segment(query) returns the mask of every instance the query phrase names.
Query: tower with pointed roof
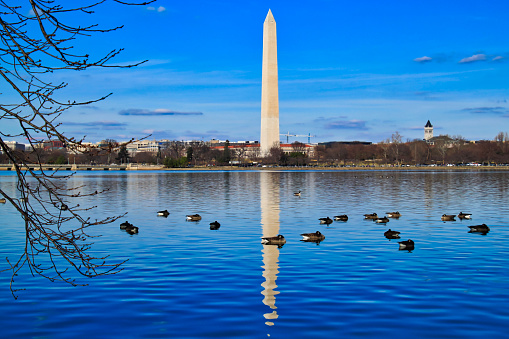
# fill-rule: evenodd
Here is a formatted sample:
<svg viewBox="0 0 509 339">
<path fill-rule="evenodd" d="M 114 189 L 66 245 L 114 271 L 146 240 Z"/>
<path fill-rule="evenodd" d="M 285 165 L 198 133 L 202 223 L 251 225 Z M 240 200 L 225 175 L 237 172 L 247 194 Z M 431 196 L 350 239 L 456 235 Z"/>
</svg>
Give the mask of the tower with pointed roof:
<svg viewBox="0 0 509 339">
<path fill-rule="evenodd" d="M 278 90 L 278 76 L 277 53 L 276 24 L 275 20 L 270 9 L 264 22 L 263 37 L 262 84 L 261 109 L 261 124 L 260 147 L 262 156 L 267 155 L 272 147 L 279 147 L 279 113 Z"/>
<path fill-rule="evenodd" d="M 430 122 L 429 120 L 428 120 L 424 128 L 424 140 L 427 141 L 433 138 L 433 127 Z"/>
</svg>

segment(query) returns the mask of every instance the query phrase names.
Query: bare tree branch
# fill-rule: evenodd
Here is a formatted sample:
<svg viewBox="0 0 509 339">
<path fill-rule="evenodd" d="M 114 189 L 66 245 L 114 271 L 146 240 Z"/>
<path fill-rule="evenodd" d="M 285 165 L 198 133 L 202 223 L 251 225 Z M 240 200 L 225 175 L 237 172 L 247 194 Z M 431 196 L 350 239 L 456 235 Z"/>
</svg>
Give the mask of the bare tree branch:
<svg viewBox="0 0 509 339">
<path fill-rule="evenodd" d="M 0 148 L 12 164 L 17 176 L 17 188 L 19 199 L 0 189 L 0 193 L 18 212 L 24 223 L 25 231 L 25 246 L 15 261 L 7 258 L 8 267 L 5 271 L 12 271 L 10 288 L 15 299 L 20 288 L 14 287 L 14 279 L 23 268 L 28 268 L 33 275 L 40 275 L 52 281 L 59 280 L 74 286 L 83 285 L 73 278 L 76 274 L 88 277 L 119 273 L 122 263 L 107 263 L 107 256 L 95 257 L 91 250 L 96 237 L 87 232 L 90 227 L 113 222 L 122 216 L 107 216 L 99 220 L 91 220 L 82 216 L 95 207 L 82 207 L 74 200 L 79 197 L 96 195 L 104 192 L 81 193 L 82 186 L 69 188 L 64 183 L 73 175 L 43 170 L 41 158 L 42 150 L 40 139 L 57 140 L 63 143 L 68 150 L 75 152 L 91 152 L 90 147 L 86 148 L 82 145 L 83 139 L 77 140 L 62 133 L 56 119 L 72 107 L 86 105 L 106 99 L 111 93 L 98 98 L 78 102 L 73 100 L 61 101 L 55 95 L 66 87 L 68 83 L 52 83 L 52 74 L 61 71 L 81 71 L 96 67 L 131 68 L 144 62 L 128 65 L 113 65 L 107 64 L 123 50 L 113 49 L 93 61 L 88 53 L 77 52 L 75 47 L 79 45 L 79 37 L 114 31 L 123 27 L 102 28 L 95 24 L 82 26 L 74 22 L 66 23 L 72 19 L 68 15 L 76 12 L 90 15 L 109 0 L 99 0 L 90 4 L 75 6 L 78 2 L 47 0 L 27 0 L 23 3 L 13 0 L 0 0 L 0 80 L 4 85 L 0 94 L 0 120 L 12 120 L 17 122 L 18 129 L 14 132 L 0 131 Z M 35 161 L 10 148 L 3 138 L 25 137 L 33 148 Z M 133 2 L 110 0 L 121 5 L 146 5 L 155 1 Z M 4 91 L 8 91 L 8 98 L 15 97 L 14 101 L 7 102 Z M 110 144 L 104 151 L 112 151 Z"/>
</svg>

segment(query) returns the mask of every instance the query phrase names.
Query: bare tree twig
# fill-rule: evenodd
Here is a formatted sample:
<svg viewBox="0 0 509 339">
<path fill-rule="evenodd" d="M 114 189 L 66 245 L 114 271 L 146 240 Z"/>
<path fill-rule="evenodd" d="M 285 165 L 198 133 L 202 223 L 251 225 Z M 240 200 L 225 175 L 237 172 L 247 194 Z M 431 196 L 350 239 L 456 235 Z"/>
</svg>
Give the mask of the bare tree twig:
<svg viewBox="0 0 509 339">
<path fill-rule="evenodd" d="M 0 92 L 0 120 L 17 120 L 18 132 L 0 131 L 0 149 L 10 160 L 16 173 L 19 198 L 11 196 L 0 188 L 0 193 L 18 212 L 24 223 L 25 231 L 25 244 L 22 253 L 14 260 L 6 259 L 11 276 L 10 289 L 15 299 L 17 292 L 24 289 L 14 287 L 14 279 L 23 268 L 28 268 L 32 275 L 39 275 L 53 281 L 61 281 L 74 286 L 83 285 L 73 278 L 76 274 L 88 277 L 119 273 L 122 269 L 121 265 L 125 262 L 108 263 L 108 256 L 94 256 L 90 250 L 96 237 L 87 232 L 90 227 L 113 222 L 124 215 L 108 216 L 100 220 L 91 220 L 81 215 L 95 207 L 83 207 L 73 202 L 76 198 L 104 193 L 96 191 L 88 194 L 81 193 L 82 186 L 67 188 L 64 183 L 73 174 L 63 174 L 57 171 L 44 171 L 41 162 L 41 137 L 50 140 L 60 140 L 68 150 L 76 152 L 91 152 L 83 144 L 83 139 L 77 140 L 62 133 L 56 119 L 70 108 L 98 102 L 107 98 L 111 93 L 98 98 L 80 102 L 69 100 L 65 102 L 56 98 L 56 93 L 66 87 L 68 83 L 52 83 L 51 74 L 64 70 L 80 71 L 96 67 L 131 68 L 144 62 L 128 65 L 111 65 L 107 64 L 123 50 L 114 49 L 93 61 L 88 53 L 75 52 L 79 37 L 114 31 L 123 27 L 102 28 L 95 24 L 84 26 L 75 23 L 69 24 L 65 22 L 66 14 L 78 12 L 90 14 L 109 0 L 99 0 L 90 4 L 76 6 L 76 2 L 49 0 L 26 0 L 23 5 L 18 1 L 0 0 L 0 79 L 4 84 L 1 91 L 8 91 L 18 99 L 7 103 Z M 35 163 L 8 147 L 4 137 L 24 137 L 34 149 Z M 110 0 L 121 5 L 146 5 L 155 1 L 133 2 Z"/>
</svg>

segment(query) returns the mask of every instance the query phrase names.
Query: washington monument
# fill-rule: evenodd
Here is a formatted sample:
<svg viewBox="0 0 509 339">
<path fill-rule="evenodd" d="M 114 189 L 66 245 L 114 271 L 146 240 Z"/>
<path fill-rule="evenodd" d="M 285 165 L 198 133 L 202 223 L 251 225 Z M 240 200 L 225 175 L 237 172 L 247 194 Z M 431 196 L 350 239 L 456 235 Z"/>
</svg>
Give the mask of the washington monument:
<svg viewBox="0 0 509 339">
<path fill-rule="evenodd" d="M 274 18 L 269 8 L 268 13 L 264 22 L 263 39 L 262 86 L 261 109 L 261 126 L 260 147 L 262 156 L 267 155 L 272 147 L 279 147 L 279 114 L 278 91 L 278 77 L 277 54 L 276 23 Z"/>
</svg>

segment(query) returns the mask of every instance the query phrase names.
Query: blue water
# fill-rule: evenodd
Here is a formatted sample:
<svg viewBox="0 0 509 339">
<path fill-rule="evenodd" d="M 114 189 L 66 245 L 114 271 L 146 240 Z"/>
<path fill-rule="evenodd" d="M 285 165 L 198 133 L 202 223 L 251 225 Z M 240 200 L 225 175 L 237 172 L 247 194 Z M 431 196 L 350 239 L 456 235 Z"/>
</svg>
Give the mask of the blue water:
<svg viewBox="0 0 509 339">
<path fill-rule="evenodd" d="M 108 192 L 92 198 L 79 199 L 80 206 L 98 206 L 90 215 L 96 218 L 128 212 L 124 218 L 140 228 L 139 234 L 130 235 L 119 229 L 119 222 L 95 228 L 92 233 L 100 235 L 93 247 L 94 255 L 109 255 L 112 263 L 130 259 L 119 274 L 91 279 L 76 277 L 89 286 L 73 287 L 32 276 L 25 270 L 15 280 L 15 287 L 26 288 L 15 301 L 9 291 L 10 272 L 0 273 L 0 337 L 67 338 L 71 337 L 132 338 L 330 338 L 334 337 L 395 338 L 509 338 L 509 230 L 506 218 L 509 213 L 509 172 L 378 172 L 366 171 L 330 172 L 195 172 L 184 172 L 79 172 L 69 181 L 69 186 L 86 184 L 83 193 L 104 189 Z M 0 269 L 6 269 L 5 256 L 14 261 L 24 245 L 23 224 L 10 204 L 1 204 L 0 209 L 2 236 L 0 240 Z M 363 214 L 375 212 L 379 214 L 398 210 L 403 216 L 384 225 L 363 219 Z M 412 239 L 416 242 L 414 251 L 399 250 L 398 240 L 387 240 L 383 234 L 388 228 L 401 232 L 402 240 Z M 283 234 L 288 242 L 282 247 L 260 244 L 260 236 Z M 15 195 L 15 178 L 11 172 L 0 173 L 1 189 Z M 300 233 L 318 231 L 327 237 L 319 245 L 300 241 Z M 473 213 L 472 220 L 441 222 L 441 214 L 457 214 L 461 211 Z M 348 213 L 348 222 L 335 222 L 329 226 L 319 225 L 318 218 Z M 468 225 L 487 224 L 492 230 L 486 235 L 468 233 Z M 187 222 L 185 216 L 196 212 L 204 218 L 198 222 Z M 211 231 L 208 224 L 216 219 L 222 224 L 219 230 Z M 156 211 L 166 209 L 171 213 L 168 218 L 158 217 Z M 302 190 L 301 198 L 292 194 Z"/>
</svg>

